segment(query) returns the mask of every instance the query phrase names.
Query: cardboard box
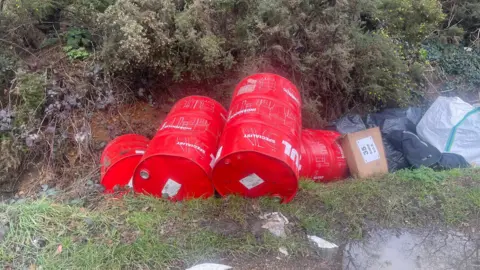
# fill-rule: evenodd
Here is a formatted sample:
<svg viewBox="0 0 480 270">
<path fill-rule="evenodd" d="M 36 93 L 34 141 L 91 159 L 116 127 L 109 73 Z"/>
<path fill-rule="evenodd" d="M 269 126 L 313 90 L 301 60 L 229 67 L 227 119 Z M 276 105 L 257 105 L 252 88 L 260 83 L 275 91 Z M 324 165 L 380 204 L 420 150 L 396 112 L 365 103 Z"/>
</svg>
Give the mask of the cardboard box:
<svg viewBox="0 0 480 270">
<path fill-rule="evenodd" d="M 352 176 L 360 178 L 365 178 L 376 175 L 380 175 L 388 173 L 388 166 L 383 145 L 381 133 L 378 127 L 354 133 L 347 134 L 342 137 L 340 141 L 348 165 Z"/>
</svg>

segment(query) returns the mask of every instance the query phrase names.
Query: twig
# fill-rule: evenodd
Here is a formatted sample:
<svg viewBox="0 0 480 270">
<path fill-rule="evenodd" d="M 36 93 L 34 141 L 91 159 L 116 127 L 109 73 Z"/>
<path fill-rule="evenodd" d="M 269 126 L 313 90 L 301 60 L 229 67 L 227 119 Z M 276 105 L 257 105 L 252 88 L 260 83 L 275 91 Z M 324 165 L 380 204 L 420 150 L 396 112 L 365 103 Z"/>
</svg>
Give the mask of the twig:
<svg viewBox="0 0 480 270">
<path fill-rule="evenodd" d="M 448 19 L 448 24 L 446 28 L 449 28 L 455 16 L 455 12 L 456 4 L 455 2 L 451 10 L 451 14 L 449 20 Z"/>
<path fill-rule="evenodd" d="M 28 53 L 34 57 L 38 59 L 40 59 L 37 56 L 28 50 L 17 44 L 4 39 L 0 39 L 0 41 L 1 41 L 16 47 Z"/>
<path fill-rule="evenodd" d="M 120 116 L 124 121 L 132 133 L 134 132 L 128 121 L 126 120 L 118 108 L 117 107 L 117 111 Z"/>
</svg>

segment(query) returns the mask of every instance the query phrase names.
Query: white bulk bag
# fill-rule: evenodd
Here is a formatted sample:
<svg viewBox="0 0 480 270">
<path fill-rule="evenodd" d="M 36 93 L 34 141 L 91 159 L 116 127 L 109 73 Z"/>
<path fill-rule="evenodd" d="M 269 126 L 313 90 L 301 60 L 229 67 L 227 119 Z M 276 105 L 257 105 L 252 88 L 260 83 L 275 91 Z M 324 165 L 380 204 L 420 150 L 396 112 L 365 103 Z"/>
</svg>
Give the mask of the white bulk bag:
<svg viewBox="0 0 480 270">
<path fill-rule="evenodd" d="M 439 97 L 427 111 L 417 126 L 417 133 L 422 140 L 426 141 L 434 146 L 442 152 L 448 152 L 458 154 L 464 157 L 470 163 L 474 165 L 480 165 L 480 108 L 476 108 L 457 97 Z"/>
</svg>

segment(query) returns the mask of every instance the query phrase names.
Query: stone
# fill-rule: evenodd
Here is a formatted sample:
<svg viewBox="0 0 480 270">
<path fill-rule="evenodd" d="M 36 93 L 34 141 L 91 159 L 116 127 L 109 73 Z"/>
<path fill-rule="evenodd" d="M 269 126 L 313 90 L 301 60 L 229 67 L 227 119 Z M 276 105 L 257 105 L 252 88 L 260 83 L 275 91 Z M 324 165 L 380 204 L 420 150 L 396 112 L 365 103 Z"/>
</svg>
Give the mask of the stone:
<svg viewBox="0 0 480 270">
<path fill-rule="evenodd" d="M 271 232 L 275 236 L 284 238 L 287 236 L 285 230 L 285 225 L 289 223 L 288 219 L 281 213 L 279 212 L 271 212 L 273 213 L 268 213 L 260 216 L 259 218 L 264 221 L 262 227 L 262 228 L 266 229 Z"/>
</svg>

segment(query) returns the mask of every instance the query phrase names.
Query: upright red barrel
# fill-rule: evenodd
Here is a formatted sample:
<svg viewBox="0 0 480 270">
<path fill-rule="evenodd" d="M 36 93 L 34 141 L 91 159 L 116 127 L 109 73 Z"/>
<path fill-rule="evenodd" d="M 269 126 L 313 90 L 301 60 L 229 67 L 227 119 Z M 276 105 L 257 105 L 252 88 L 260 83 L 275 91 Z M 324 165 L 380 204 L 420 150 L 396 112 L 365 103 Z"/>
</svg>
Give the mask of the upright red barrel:
<svg viewBox="0 0 480 270">
<path fill-rule="evenodd" d="M 107 145 L 104 150 L 101 157 L 101 183 L 105 188 L 105 192 L 108 193 L 113 192 L 115 186 L 123 187 L 129 184 L 132 179 L 135 169 L 147 149 L 150 140 L 140 135 L 132 134 L 128 134 L 116 138 Z"/>
<path fill-rule="evenodd" d="M 248 197 L 273 196 L 282 198 L 285 203 L 293 199 L 298 189 L 298 182 L 300 162 L 301 106 L 301 99 L 297 89 L 289 80 L 277 75 L 264 73 L 247 77 L 237 85 L 233 97 L 226 126 L 222 135 L 216 163 L 213 172 L 213 182 L 216 189 L 221 195 L 238 194 Z"/>
<path fill-rule="evenodd" d="M 337 141 L 341 135 L 340 133 L 332 131 L 316 130 L 302 130 L 301 165 L 300 176 L 303 177 L 309 178 L 315 181 L 325 182 L 329 182 L 346 178 L 348 175 L 348 167 L 341 147 Z"/>
<path fill-rule="evenodd" d="M 217 102 L 211 98 L 199 96 L 190 96 L 178 101 L 169 113 L 151 142 L 147 151 L 135 171 L 133 182 L 135 191 L 160 197 L 165 197 L 176 201 L 191 198 L 208 197 L 214 194 L 214 190 L 211 181 L 211 172 L 215 159 L 219 139 L 226 120 L 226 110 Z"/>
</svg>

